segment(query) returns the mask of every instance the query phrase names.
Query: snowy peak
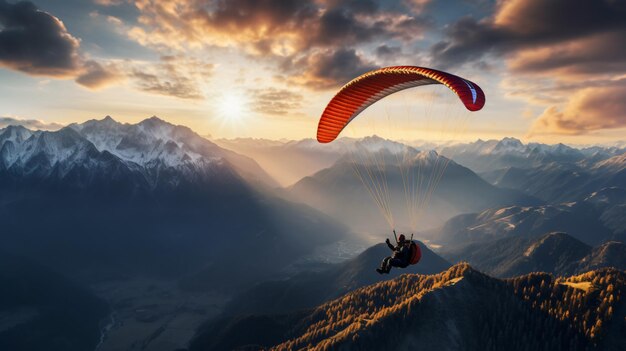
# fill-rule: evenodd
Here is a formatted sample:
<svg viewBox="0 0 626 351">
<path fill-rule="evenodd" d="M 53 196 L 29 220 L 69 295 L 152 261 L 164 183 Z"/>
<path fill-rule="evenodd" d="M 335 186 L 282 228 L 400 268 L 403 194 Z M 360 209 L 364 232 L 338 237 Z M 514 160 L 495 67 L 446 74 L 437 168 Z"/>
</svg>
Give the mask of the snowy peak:
<svg viewBox="0 0 626 351">
<path fill-rule="evenodd" d="M 493 149 L 493 152 L 522 152 L 525 147 L 523 143 L 519 139 L 509 137 L 505 137 L 505 138 L 498 142 Z"/>
<path fill-rule="evenodd" d="M 43 176 L 47 176 L 54 172 L 63 177 L 78 164 L 88 164 L 93 162 L 98 153 L 96 147 L 71 128 L 66 127 L 56 131 L 31 132 L 25 129 L 10 131 L 5 131 L 2 135 L 9 133 L 11 137 L 6 139 L 0 139 L 0 169 L 10 169 L 17 174 Z"/>
<path fill-rule="evenodd" d="M 20 125 L 14 126 L 12 125 L 0 130 L 0 144 L 9 141 L 16 143 L 21 143 L 32 136 L 34 133 L 24 127 Z"/>
<path fill-rule="evenodd" d="M 228 150 L 223 149 L 197 134 L 187 127 L 173 125 L 154 116 L 137 124 L 119 123 L 109 116 L 99 120 L 91 120 L 78 124 L 72 124 L 56 132 L 39 131 L 34 133 L 23 127 L 10 127 L 0 130 L 0 170 L 11 168 L 16 175 L 27 173 L 42 176 L 50 176 L 55 172 L 62 176 L 76 169 L 86 172 L 105 169 L 123 168 L 131 172 L 140 172 L 148 183 L 154 186 L 158 183 L 179 184 L 181 180 L 195 181 L 212 179 L 218 176 L 225 179 L 243 178 L 261 184 L 274 185 L 273 180 L 252 160 Z M 165 175 L 171 179 L 164 179 Z"/>
<path fill-rule="evenodd" d="M 192 162 L 199 166 L 220 160 L 223 156 L 220 148 L 196 134 L 188 128 L 174 125 L 162 120 L 155 116 L 144 120 L 137 124 L 120 124 L 108 116 L 101 120 L 93 120 L 71 126 L 78 131 L 101 151 L 108 151 L 124 160 L 133 162 L 144 166 L 157 164 L 172 167 L 182 167 Z M 200 143 L 203 151 L 197 150 Z"/>
<path fill-rule="evenodd" d="M 371 155 L 379 154 L 382 155 L 389 155 L 398 157 L 409 158 L 415 157 L 419 152 L 419 151 L 411 147 L 401 143 L 382 138 L 375 135 L 353 141 L 351 144 L 347 144 L 348 152 L 353 153 Z"/>
</svg>

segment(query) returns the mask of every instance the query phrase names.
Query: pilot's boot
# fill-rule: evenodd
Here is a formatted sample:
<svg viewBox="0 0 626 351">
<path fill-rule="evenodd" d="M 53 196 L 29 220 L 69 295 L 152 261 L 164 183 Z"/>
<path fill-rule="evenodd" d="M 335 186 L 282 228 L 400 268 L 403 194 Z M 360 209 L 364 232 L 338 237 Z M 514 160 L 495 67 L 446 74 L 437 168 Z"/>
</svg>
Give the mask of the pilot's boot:
<svg viewBox="0 0 626 351">
<path fill-rule="evenodd" d="M 389 274 L 387 273 L 389 273 L 391 269 L 391 265 L 390 264 L 391 258 L 389 257 L 383 261 L 383 265 L 382 269 L 383 273 Z"/>
</svg>

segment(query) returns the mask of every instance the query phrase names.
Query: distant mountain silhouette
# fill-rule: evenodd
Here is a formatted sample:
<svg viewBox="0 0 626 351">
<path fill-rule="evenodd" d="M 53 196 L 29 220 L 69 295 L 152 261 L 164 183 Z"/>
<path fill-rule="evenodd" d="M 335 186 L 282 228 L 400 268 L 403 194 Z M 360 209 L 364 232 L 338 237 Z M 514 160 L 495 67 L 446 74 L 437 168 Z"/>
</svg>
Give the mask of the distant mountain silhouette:
<svg viewBox="0 0 626 351">
<path fill-rule="evenodd" d="M 256 349 L 270 347 L 274 350 L 313 349 L 370 350 L 442 350 L 452 349 L 475 350 L 556 350 L 587 349 L 620 350 L 626 345 L 626 336 L 623 332 L 626 307 L 624 296 L 626 289 L 626 272 L 613 269 L 597 270 L 581 275 L 558 279 L 546 273 L 535 273 L 508 280 L 492 278 L 473 269 L 468 264 L 459 264 L 442 273 L 434 275 L 406 275 L 359 289 L 312 309 L 291 314 L 250 316 L 235 321 L 219 330 L 210 330 L 211 337 L 201 332 L 190 346 L 190 350 Z M 270 329 L 271 333 L 261 332 Z"/>
<path fill-rule="evenodd" d="M 597 163 L 625 153 L 624 147 L 606 147 L 596 146 L 581 148 L 575 148 L 562 144 L 550 145 L 538 143 L 525 144 L 516 138 L 506 137 L 500 140 L 478 140 L 474 142 L 443 146 L 430 143 L 403 142 L 407 145 L 419 145 L 418 149 L 423 151 L 438 150 L 441 155 L 450 159 L 493 181 L 508 169 L 527 169 L 544 166 L 552 163 L 561 164 L 578 165 L 582 167 L 591 167 Z M 255 159 L 275 177 L 285 186 L 291 185 L 306 176 L 310 176 L 317 172 L 330 166 L 353 149 L 355 144 L 362 140 L 343 137 L 329 144 L 320 144 L 315 139 L 285 140 L 279 141 L 247 138 L 215 140 L 219 145 Z M 385 140 L 374 136 L 374 139 Z"/>
<path fill-rule="evenodd" d="M 366 138 L 356 146 L 357 150 L 368 149 L 366 157 L 346 156 L 330 167 L 301 180 L 289 188 L 292 198 L 304 201 L 336 218 L 350 218 L 352 227 L 358 231 L 376 232 L 384 230 L 384 220 L 378 208 L 365 187 L 355 173 L 356 166 L 362 174 L 384 174 L 386 190 L 389 194 L 391 211 L 397 223 L 409 223 L 403 174 L 419 175 L 423 182 L 422 187 L 417 190 L 422 194 L 432 189 L 432 195 L 424 199 L 428 202 L 418 224 L 420 229 L 436 227 L 455 215 L 506 205 L 538 205 L 541 201 L 516 191 L 498 188 L 489 184 L 470 170 L 433 152 L 421 152 L 398 143 L 393 144 L 380 139 Z M 429 182 L 438 171 L 442 173 L 436 187 Z M 373 158 L 384 164 L 384 170 L 377 164 L 368 163 Z"/>
</svg>

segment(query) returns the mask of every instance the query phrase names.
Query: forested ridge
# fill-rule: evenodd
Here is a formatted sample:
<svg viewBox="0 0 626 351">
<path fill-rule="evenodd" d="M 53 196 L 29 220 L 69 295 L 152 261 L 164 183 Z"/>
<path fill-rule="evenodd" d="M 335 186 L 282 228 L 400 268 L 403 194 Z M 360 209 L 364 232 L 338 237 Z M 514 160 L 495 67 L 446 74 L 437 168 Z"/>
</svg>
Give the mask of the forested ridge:
<svg viewBox="0 0 626 351">
<path fill-rule="evenodd" d="M 444 349 L 457 348 L 472 350 L 614 350 L 624 349 L 626 330 L 625 308 L 623 298 L 626 275 L 624 271 L 606 268 L 570 277 L 557 277 L 544 273 L 533 273 L 510 279 L 495 279 L 475 270 L 465 263 L 461 263 L 438 275 L 404 275 L 392 280 L 361 288 L 318 307 L 299 320 L 284 336 L 284 341 L 277 345 L 261 345 L 276 350 L 314 349 L 319 350 L 348 349 L 361 350 L 435 349 L 440 346 Z"/>
</svg>

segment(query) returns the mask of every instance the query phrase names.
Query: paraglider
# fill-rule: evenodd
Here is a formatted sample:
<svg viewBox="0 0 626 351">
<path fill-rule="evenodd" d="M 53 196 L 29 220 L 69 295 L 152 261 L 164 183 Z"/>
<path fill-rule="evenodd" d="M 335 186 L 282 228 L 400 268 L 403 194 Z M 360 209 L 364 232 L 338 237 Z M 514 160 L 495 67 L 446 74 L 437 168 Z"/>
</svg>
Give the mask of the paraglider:
<svg viewBox="0 0 626 351">
<path fill-rule="evenodd" d="M 380 274 L 388 274 L 392 267 L 405 268 L 411 265 L 418 263 L 421 258 L 421 249 L 417 243 L 411 239 L 407 241 L 404 234 L 400 234 L 400 236 L 396 238 L 396 247 L 391 244 L 389 239 L 386 239 L 387 246 L 393 251 L 392 255 L 382 260 L 380 268 L 375 269 Z M 395 229 L 394 232 L 394 237 L 396 237 Z"/>
<path fill-rule="evenodd" d="M 481 110 L 485 103 L 485 95 L 480 87 L 473 82 L 453 74 L 429 68 L 413 66 L 392 66 L 371 71 L 353 79 L 340 89 L 327 105 L 320 118 L 317 130 L 317 140 L 321 143 L 329 143 L 335 140 L 339 135 L 359 114 L 378 101 L 394 93 L 414 87 L 437 84 L 445 86 L 456 95 L 466 109 L 472 112 Z M 440 163 L 438 156 L 431 170 L 429 180 L 420 172 L 422 167 L 399 167 L 411 225 L 415 225 L 417 215 L 429 201 L 446 168 L 449 158 Z M 367 161 L 374 166 L 373 170 L 364 166 L 360 169 L 357 161 L 352 162 L 356 174 L 361 180 L 392 229 L 395 227 L 390 204 L 390 194 L 385 173 L 385 159 L 374 154 Z M 421 259 L 421 248 L 412 240 L 407 240 L 403 234 L 396 238 L 396 247 L 387 238 L 386 243 L 394 253 L 382 261 L 381 267 L 376 269 L 379 274 L 388 273 L 392 267 L 405 268 Z M 418 174 L 407 174 L 412 170 Z"/>
</svg>

